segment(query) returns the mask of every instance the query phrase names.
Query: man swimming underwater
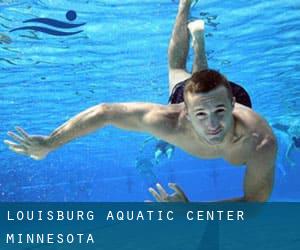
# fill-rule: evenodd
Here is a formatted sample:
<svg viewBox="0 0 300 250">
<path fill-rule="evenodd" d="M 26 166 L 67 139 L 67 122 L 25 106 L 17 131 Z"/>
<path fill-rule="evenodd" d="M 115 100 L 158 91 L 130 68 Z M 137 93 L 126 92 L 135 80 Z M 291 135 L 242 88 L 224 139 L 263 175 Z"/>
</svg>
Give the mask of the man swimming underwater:
<svg viewBox="0 0 300 250">
<path fill-rule="evenodd" d="M 18 134 L 7 132 L 17 143 L 5 140 L 10 149 L 18 153 L 27 155 L 35 159 L 43 159 L 47 154 L 74 139 L 92 132 L 107 125 L 113 125 L 122 129 L 143 132 L 147 132 L 200 158 L 222 158 L 234 165 L 247 165 L 244 180 L 244 193 L 242 197 L 231 198 L 225 201 L 266 201 L 270 195 L 273 187 L 274 169 L 277 147 L 276 140 L 268 123 L 250 108 L 251 104 L 247 94 L 242 87 L 230 82 L 221 74 L 214 70 L 207 69 L 207 64 L 204 45 L 204 23 L 200 20 L 192 22 L 187 26 L 191 0 L 180 0 L 178 12 L 168 51 L 169 60 L 170 102 L 173 104 L 165 105 L 150 103 L 122 103 L 100 104 L 92 107 L 78 114 L 53 131 L 49 136 L 41 136 L 29 135 L 21 128 L 17 127 Z M 168 185 L 176 192 L 170 196 L 161 185 L 157 184 L 158 192 L 150 187 L 150 191 L 157 201 L 189 201 L 178 185 L 172 183 Z M 191 35 L 195 55 L 192 75 L 186 71 L 186 61 L 189 48 L 189 30 Z"/>
</svg>

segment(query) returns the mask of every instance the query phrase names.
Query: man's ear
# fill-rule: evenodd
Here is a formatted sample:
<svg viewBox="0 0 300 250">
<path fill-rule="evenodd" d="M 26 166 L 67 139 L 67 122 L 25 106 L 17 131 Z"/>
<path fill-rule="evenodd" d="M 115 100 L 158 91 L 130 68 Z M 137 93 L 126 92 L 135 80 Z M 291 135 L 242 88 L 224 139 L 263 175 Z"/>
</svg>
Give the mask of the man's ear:
<svg viewBox="0 0 300 250">
<path fill-rule="evenodd" d="M 185 103 L 184 110 L 184 114 L 188 121 L 189 120 L 190 122 L 190 117 L 188 112 L 186 104 Z"/>
<path fill-rule="evenodd" d="M 233 95 L 232 99 L 232 103 L 231 101 L 232 107 L 233 108 L 234 108 L 236 101 L 236 99 Z"/>
<path fill-rule="evenodd" d="M 190 121 L 190 117 L 188 113 L 186 111 L 186 117 L 188 121 Z"/>
</svg>

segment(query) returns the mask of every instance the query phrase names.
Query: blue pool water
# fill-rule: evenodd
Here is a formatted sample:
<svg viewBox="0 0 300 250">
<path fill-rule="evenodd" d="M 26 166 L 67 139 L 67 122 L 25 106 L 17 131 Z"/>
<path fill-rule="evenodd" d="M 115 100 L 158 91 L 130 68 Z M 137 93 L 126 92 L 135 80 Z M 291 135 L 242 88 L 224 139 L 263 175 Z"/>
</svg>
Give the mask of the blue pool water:
<svg viewBox="0 0 300 250">
<path fill-rule="evenodd" d="M 18 125 L 24 127 L 29 133 L 45 135 L 77 113 L 93 105 L 104 102 L 143 101 L 161 103 L 166 103 L 168 98 L 167 81 L 167 47 L 177 9 L 177 1 L 165 0 L 114 0 L 94 1 L 0 0 L 0 68 L 0 201 L 142 201 L 150 198 L 147 189 L 150 180 L 135 169 L 135 160 L 142 155 L 150 158 L 153 151 L 153 141 L 147 143 L 143 152 L 139 152 L 144 141 L 149 135 L 123 131 L 110 127 L 76 140 L 52 153 L 44 161 L 37 161 L 15 154 L 7 149 L 2 141 L 9 138 L 5 133 Z M 206 45 L 210 67 L 220 70 L 232 81 L 242 83 L 252 97 L 254 109 L 271 123 L 299 124 L 300 84 L 300 21 L 299 16 L 300 2 L 292 0 L 237 1 L 201 0 L 192 11 L 191 19 L 202 18 L 206 23 Z M 176 182 L 183 188 L 192 202 L 241 196 L 244 167 L 233 167 L 222 160 L 205 161 L 192 157 L 177 148 L 172 160 L 164 160 L 152 169 L 158 181 L 165 185 L 169 182 Z M 300 200 L 300 174 L 299 151 L 291 153 L 296 164 L 294 168 L 289 167 L 284 156 L 291 139 L 286 133 L 278 132 L 280 139 L 279 157 L 277 163 L 286 170 L 285 177 L 277 167 L 272 200 Z M 76 11 L 77 17 L 74 23 L 87 23 L 79 28 L 82 32 L 72 36 L 55 36 L 35 31 L 8 31 L 27 25 L 22 21 L 34 18 L 50 18 L 66 21 L 65 15 L 68 10 Z"/>
</svg>

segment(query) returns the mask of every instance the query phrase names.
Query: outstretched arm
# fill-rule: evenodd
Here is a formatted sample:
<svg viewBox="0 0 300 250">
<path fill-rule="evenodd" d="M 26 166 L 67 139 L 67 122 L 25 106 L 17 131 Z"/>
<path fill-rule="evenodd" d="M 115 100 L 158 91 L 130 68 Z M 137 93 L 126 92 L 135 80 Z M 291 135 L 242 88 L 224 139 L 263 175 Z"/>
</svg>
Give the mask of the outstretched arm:
<svg viewBox="0 0 300 250">
<path fill-rule="evenodd" d="M 271 193 L 273 188 L 274 168 L 277 150 L 276 141 L 274 137 L 270 137 L 263 140 L 256 148 L 255 152 L 251 155 L 250 160 L 246 163 L 247 167 L 246 172 L 244 179 L 244 194 L 242 197 L 230 198 L 230 199 L 214 201 L 215 202 L 265 202 L 269 197 Z M 170 202 L 174 201 L 189 202 L 182 190 L 173 194 L 172 196 L 167 195 L 165 191 L 161 188 L 160 184 L 157 184 L 157 188 L 159 192 L 159 194 L 152 188 L 149 189 L 150 192 L 154 197 L 157 201 L 164 202 Z M 176 199 L 169 199 L 175 195 Z"/>
<path fill-rule="evenodd" d="M 275 163 L 277 151 L 277 146 L 276 141 L 274 137 L 270 135 L 261 141 L 261 143 L 256 146 L 254 153 L 250 156 L 248 161 L 246 164 L 247 167 L 244 179 L 244 196 L 242 197 L 225 200 L 223 202 L 230 201 L 247 201 L 262 202 L 267 201 L 272 191 L 273 187 L 273 183 Z"/>
<path fill-rule="evenodd" d="M 102 104 L 94 106 L 78 114 L 53 131 L 49 136 L 30 136 L 22 128 L 17 128 L 19 135 L 12 132 L 7 133 L 19 144 L 6 140 L 5 142 L 9 147 L 9 148 L 17 153 L 24 154 L 36 159 L 42 159 L 50 152 L 74 139 L 92 132 L 109 124 L 123 129 L 148 132 L 161 137 L 168 138 L 169 134 L 170 134 L 171 122 L 167 115 L 168 111 L 166 106 L 156 104 L 144 103 L 121 103 L 117 104 Z"/>
<path fill-rule="evenodd" d="M 247 202 L 251 201 L 256 202 L 262 202 L 267 201 L 271 193 L 273 188 L 274 168 L 277 150 L 277 146 L 275 138 L 271 135 L 269 135 L 257 145 L 254 152 L 249 158 L 248 162 L 246 163 L 247 167 L 246 172 L 244 179 L 244 194 L 242 197 L 238 197 L 224 200 L 213 201 L 216 202 Z M 154 197 L 157 201 L 164 202 L 169 202 L 176 201 L 189 202 L 184 193 L 181 189 L 170 196 L 163 190 L 159 183 L 157 185 L 158 193 L 152 188 L 149 189 L 150 192 Z M 175 200 L 172 198 L 173 196 L 177 198 Z"/>
</svg>

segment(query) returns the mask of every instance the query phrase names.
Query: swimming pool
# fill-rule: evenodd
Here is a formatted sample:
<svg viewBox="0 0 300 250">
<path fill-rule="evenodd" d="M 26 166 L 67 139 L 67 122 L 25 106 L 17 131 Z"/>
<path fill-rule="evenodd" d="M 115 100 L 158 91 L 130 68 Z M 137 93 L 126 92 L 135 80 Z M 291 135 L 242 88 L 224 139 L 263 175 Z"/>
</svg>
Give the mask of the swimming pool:
<svg viewBox="0 0 300 250">
<path fill-rule="evenodd" d="M 80 111 L 98 103 L 111 102 L 141 101 L 166 103 L 168 98 L 167 81 L 167 47 L 177 9 L 177 1 L 166 0 L 82 1 L 28 1 L 0 1 L 0 49 L 1 53 L 0 94 L 0 140 L 7 139 L 6 132 L 19 125 L 34 134 L 48 134 L 56 127 Z M 272 123 L 299 121 L 300 85 L 299 61 L 300 53 L 299 9 L 300 3 L 293 1 L 243 1 L 225 2 L 217 0 L 202 0 L 193 8 L 191 18 L 203 18 L 206 23 L 206 45 L 210 67 L 220 70 L 233 81 L 242 83 L 252 97 L 254 109 Z M 36 161 L 11 153 L 1 142 L 0 185 L 0 201 L 141 201 L 150 198 L 146 188 L 148 183 L 135 167 L 135 162 L 144 141 L 148 135 L 122 131 L 109 126 L 101 131 L 75 141 L 52 153 L 44 161 Z M 179 183 L 193 201 L 212 200 L 240 195 L 242 191 L 242 179 L 244 168 L 231 167 L 222 160 L 199 160 L 177 149 L 172 160 L 166 160 L 152 169 L 159 181 L 165 184 L 170 181 Z M 75 30 L 83 32 L 70 36 L 56 36 L 34 31 L 23 30 L 8 32 L 25 25 L 24 20 L 49 17 L 65 21 L 68 10 L 76 10 L 77 16 L 73 23 L 86 23 Z M 296 167 L 288 170 L 284 178 L 278 170 L 272 200 L 300 200 L 299 163 L 296 159 Z M 142 153 L 151 155 L 151 141 Z M 287 138 L 279 147 L 287 147 L 289 143 Z M 295 159 L 299 152 L 294 152 Z"/>
</svg>

